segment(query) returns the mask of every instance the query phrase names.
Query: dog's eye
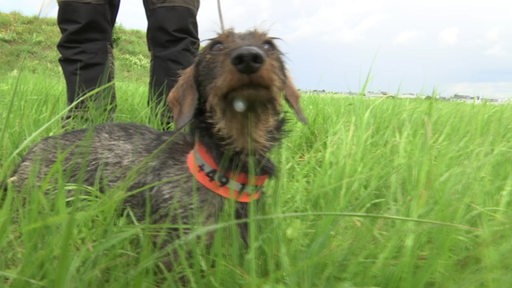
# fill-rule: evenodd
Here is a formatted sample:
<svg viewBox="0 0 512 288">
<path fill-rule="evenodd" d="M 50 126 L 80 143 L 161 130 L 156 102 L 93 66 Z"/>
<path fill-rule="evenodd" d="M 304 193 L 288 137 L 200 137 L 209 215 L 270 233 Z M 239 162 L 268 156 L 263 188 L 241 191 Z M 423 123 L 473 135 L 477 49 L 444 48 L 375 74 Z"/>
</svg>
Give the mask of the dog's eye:
<svg viewBox="0 0 512 288">
<path fill-rule="evenodd" d="M 216 42 L 211 44 L 210 51 L 217 52 L 223 51 L 225 47 L 223 43 L 221 42 Z"/>
<path fill-rule="evenodd" d="M 263 43 L 262 45 L 264 49 L 268 52 L 273 52 L 277 50 L 276 46 L 275 45 L 272 41 L 268 40 L 264 42 Z"/>
</svg>

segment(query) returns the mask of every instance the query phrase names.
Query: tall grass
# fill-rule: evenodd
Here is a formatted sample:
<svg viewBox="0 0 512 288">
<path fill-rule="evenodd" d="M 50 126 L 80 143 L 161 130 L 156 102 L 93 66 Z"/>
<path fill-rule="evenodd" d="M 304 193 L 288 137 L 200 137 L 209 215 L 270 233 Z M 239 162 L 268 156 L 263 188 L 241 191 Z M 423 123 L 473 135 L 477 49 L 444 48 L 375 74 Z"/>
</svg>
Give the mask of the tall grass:
<svg viewBox="0 0 512 288">
<path fill-rule="evenodd" d="M 149 235 L 159 232 L 158 226 L 132 224 L 129 215 L 119 216 L 119 206 L 125 191 L 114 191 L 106 195 L 94 195 L 73 201 L 73 205 L 65 205 L 63 196 L 49 199 L 38 189 L 21 194 L 10 190 L 3 192 L 0 214 L 0 284 L 12 287 L 152 287 L 158 283 L 164 287 L 175 287 L 184 277 L 191 286 L 202 287 L 508 287 L 512 282 L 511 202 L 512 176 L 512 105 L 471 104 L 411 99 L 367 99 L 359 97 L 340 97 L 313 94 L 303 96 L 303 106 L 310 121 L 309 126 L 300 125 L 289 112 L 288 138 L 271 154 L 279 168 L 278 177 L 268 183 L 264 199 L 250 219 L 252 234 L 250 248 L 244 248 L 236 232 L 236 222 L 227 214 L 217 226 L 197 228 L 196 235 L 202 235 L 213 229 L 219 232 L 210 252 L 198 244 L 192 256 L 183 254 L 181 266 L 163 276 L 156 276 L 162 252 L 152 247 Z M 45 136 L 62 132 L 58 116 L 65 108 L 63 82 L 34 75 L 20 75 L 3 79 L 0 121 L 2 177 L 6 178 L 30 144 Z M 147 123 L 146 89 L 143 84 L 118 83 L 119 105 L 116 120 Z M 191 239 L 183 239 L 178 245 L 196 245 Z"/>
<path fill-rule="evenodd" d="M 129 213 L 121 214 L 120 205 L 126 193 L 120 189 L 104 194 L 97 193 L 93 188 L 74 186 L 65 182 L 57 166 L 55 178 L 60 179 L 56 196 L 50 199 L 43 194 L 44 186 L 28 191 L 0 190 L 0 287 L 175 287 L 186 282 L 192 287 L 508 287 L 512 285 L 512 226 L 512 105 L 473 104 L 413 99 L 372 99 L 305 93 L 302 104 L 310 122 L 307 126 L 298 123 L 289 112 L 288 136 L 271 154 L 279 169 L 278 176 L 266 185 L 264 197 L 250 215 L 251 245 L 247 248 L 242 244 L 229 207 L 218 224 L 195 229 L 193 236 L 203 236 L 214 229 L 218 235 L 209 252 L 191 236 L 174 243 L 175 247 L 192 247 L 193 254 L 182 254 L 176 268 L 168 273 L 160 274 L 159 260 L 164 252 L 151 245 L 152 236 L 162 232 L 162 226 L 134 222 Z M 58 68 L 55 46 L 59 34 L 54 21 L 23 17 L 15 14 L 0 14 L 0 54 L 4 56 L 0 81 L 0 181 L 8 178 L 30 145 L 44 137 L 62 132 L 61 117 L 66 110 L 64 82 Z M 143 33 L 120 30 L 117 40 L 121 43 L 116 51 L 118 108 L 115 121 L 144 123 L 156 127 L 147 108 L 147 54 Z M 85 193 L 66 202 L 66 191 L 71 188 Z"/>
</svg>

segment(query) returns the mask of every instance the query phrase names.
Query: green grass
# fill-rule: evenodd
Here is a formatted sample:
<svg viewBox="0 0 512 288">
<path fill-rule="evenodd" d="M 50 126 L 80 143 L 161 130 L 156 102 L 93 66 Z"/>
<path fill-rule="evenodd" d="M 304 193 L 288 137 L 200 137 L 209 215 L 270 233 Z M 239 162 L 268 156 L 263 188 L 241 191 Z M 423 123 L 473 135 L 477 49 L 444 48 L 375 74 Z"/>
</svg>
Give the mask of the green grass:
<svg viewBox="0 0 512 288">
<path fill-rule="evenodd" d="M 119 207 L 124 191 L 112 191 L 105 195 L 93 194 L 73 201 L 73 205 L 64 205 L 64 182 L 55 200 L 44 197 L 42 189 L 20 193 L 8 190 L 0 198 L 0 286 L 17 287 L 153 287 L 158 282 L 163 287 L 175 287 L 180 279 L 187 278 L 194 287 L 508 287 L 512 285 L 512 228 L 512 105 L 473 104 L 413 99 L 371 99 L 305 93 L 302 104 L 310 123 L 306 126 L 299 124 L 290 112 L 289 135 L 271 155 L 279 168 L 278 177 L 268 183 L 259 211 L 251 216 L 252 244 L 244 250 L 237 235 L 234 221 L 227 216 L 216 226 L 199 228 L 196 233 L 203 236 L 210 228 L 219 231 L 211 252 L 207 252 L 188 238 L 175 245 L 191 245 L 195 248 L 192 257 L 183 257 L 180 267 L 158 278 L 156 274 L 160 252 L 150 244 L 149 236 L 160 231 L 158 226 L 131 223 L 129 215 L 119 216 Z M 27 61 L 6 71 L 0 79 L 0 175 L 3 179 L 12 171 L 28 147 L 42 137 L 62 132 L 59 114 L 65 110 L 64 82 L 59 73 L 47 73 L 30 69 L 34 62 L 26 55 Z M 118 78 L 119 107 L 115 120 L 148 123 L 145 69 L 141 67 L 125 65 L 134 69 Z M 137 59 L 141 54 L 127 54 L 126 59 Z M 52 57 L 38 60 L 53 63 Z"/>
<path fill-rule="evenodd" d="M 47 19 L 34 17 L 27 17 L 14 12 L 8 14 L 0 12 L 0 58 L 2 62 L 0 69 L 2 75 L 18 70 L 22 67 L 26 73 L 52 75 L 60 75 L 61 71 L 58 62 L 59 55 L 56 48 L 60 35 L 55 19 Z M 117 25 L 114 31 L 114 40 L 116 63 L 116 77 L 131 82 L 146 82 L 148 78 L 149 64 L 149 53 L 147 49 L 145 35 L 142 31 L 133 30 L 129 31 Z"/>
</svg>

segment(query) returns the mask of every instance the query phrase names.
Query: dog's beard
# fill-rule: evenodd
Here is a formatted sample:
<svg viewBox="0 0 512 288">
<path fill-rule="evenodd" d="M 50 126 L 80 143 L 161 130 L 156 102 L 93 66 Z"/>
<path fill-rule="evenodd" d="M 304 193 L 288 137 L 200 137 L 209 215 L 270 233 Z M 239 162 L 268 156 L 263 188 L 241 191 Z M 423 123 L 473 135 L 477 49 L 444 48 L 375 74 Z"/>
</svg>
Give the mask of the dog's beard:
<svg viewBox="0 0 512 288">
<path fill-rule="evenodd" d="M 281 112 L 280 93 L 267 88 L 254 86 L 248 86 L 236 89 L 225 94 L 219 97 L 210 97 L 207 104 L 209 113 L 209 121 L 213 124 L 215 134 L 228 146 L 236 151 L 260 154 L 266 154 L 272 145 Z M 236 106 L 235 101 L 242 101 L 244 106 L 243 112 L 238 110 Z"/>
</svg>

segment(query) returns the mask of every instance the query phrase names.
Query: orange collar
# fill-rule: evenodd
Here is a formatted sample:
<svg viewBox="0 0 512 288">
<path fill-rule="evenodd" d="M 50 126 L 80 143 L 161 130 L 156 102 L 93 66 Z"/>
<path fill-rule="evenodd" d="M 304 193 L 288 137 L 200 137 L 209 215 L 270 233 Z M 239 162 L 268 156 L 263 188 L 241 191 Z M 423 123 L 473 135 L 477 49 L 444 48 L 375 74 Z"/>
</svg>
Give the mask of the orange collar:
<svg viewBox="0 0 512 288">
<path fill-rule="evenodd" d="M 262 175 L 250 177 L 248 174 L 243 173 L 233 174 L 229 172 L 224 175 L 219 172 L 219 168 L 210 154 L 202 144 L 196 143 L 193 150 L 189 152 L 187 159 L 187 163 L 189 170 L 199 183 L 200 183 L 210 190 L 224 197 L 246 203 L 259 198 L 262 188 L 262 186 L 268 177 L 268 175 Z"/>
</svg>

